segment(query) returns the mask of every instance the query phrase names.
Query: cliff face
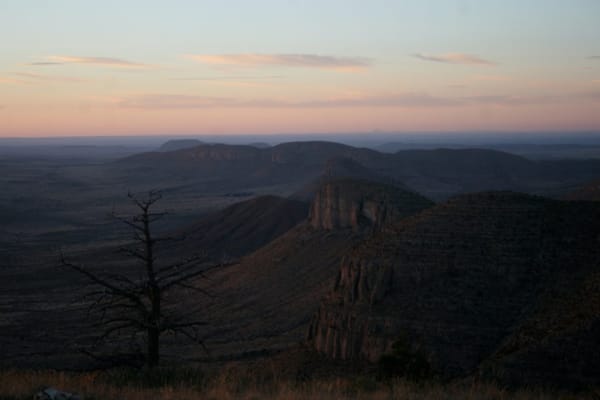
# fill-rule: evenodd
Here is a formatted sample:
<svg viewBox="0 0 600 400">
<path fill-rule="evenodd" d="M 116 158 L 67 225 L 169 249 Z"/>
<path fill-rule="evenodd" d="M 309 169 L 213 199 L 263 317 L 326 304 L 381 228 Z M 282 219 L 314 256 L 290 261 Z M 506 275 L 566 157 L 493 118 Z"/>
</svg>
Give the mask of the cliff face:
<svg viewBox="0 0 600 400">
<path fill-rule="evenodd" d="M 462 196 L 402 221 L 359 246 L 343 260 L 333 291 L 325 298 L 309 329 L 309 338 L 317 350 L 335 359 L 362 359 L 377 361 L 400 338 L 404 338 L 427 354 L 433 367 L 444 375 L 459 375 L 474 371 L 486 359 L 502 359 L 504 371 L 514 372 L 526 365 L 539 365 L 544 353 L 550 361 L 560 356 L 560 347 L 554 346 L 545 351 L 538 346 L 550 332 L 569 332 L 574 322 L 589 329 L 590 324 L 599 324 L 600 306 L 592 302 L 580 319 L 563 318 L 556 321 L 550 299 L 569 298 L 588 282 L 598 267 L 600 228 L 600 206 L 592 203 L 560 202 L 513 193 L 497 192 Z M 589 355 L 598 350 L 581 341 L 574 377 L 591 376 L 585 371 L 598 363 Z M 531 343 L 510 338 L 519 331 L 538 332 Z M 558 379 L 558 373 L 547 368 L 545 379 Z M 520 352 L 533 359 L 523 360 L 514 355 Z M 486 371 L 492 371 L 499 362 L 491 361 Z M 586 309 L 580 301 L 579 310 Z M 544 372 L 534 371 L 540 377 Z M 582 312 L 572 311 L 580 317 Z"/>
<path fill-rule="evenodd" d="M 387 224 L 417 213 L 426 208 L 432 206 L 432 202 L 420 195 L 395 186 L 355 179 L 335 179 L 322 184 L 316 194 L 311 206 L 309 219 L 312 227 L 330 230 L 344 228 L 350 228 L 357 230 L 367 228 L 378 229 Z"/>
</svg>

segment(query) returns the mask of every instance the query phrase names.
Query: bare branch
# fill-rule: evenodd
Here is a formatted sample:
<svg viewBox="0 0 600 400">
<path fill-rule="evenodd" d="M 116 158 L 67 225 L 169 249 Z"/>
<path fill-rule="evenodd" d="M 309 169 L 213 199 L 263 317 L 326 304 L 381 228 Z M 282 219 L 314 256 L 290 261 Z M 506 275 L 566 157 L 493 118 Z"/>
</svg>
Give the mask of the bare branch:
<svg viewBox="0 0 600 400">
<path fill-rule="evenodd" d="M 204 295 L 210 298 L 216 298 L 216 296 L 206 290 L 199 287 L 188 284 L 184 282 L 180 282 L 176 284 L 176 285 L 186 289 L 189 289 L 195 291 Z"/>
<path fill-rule="evenodd" d="M 93 282 L 111 291 L 115 295 L 127 298 L 138 305 L 142 309 L 146 310 L 144 305 L 140 298 L 133 293 L 120 288 L 109 282 L 105 280 L 76 264 L 71 263 L 65 260 L 65 259 L 61 252 L 61 262 L 63 266 L 70 268 L 89 278 Z"/>
<path fill-rule="evenodd" d="M 178 269 L 185 267 L 189 264 L 193 263 L 200 264 L 209 260 L 205 255 L 196 255 L 191 257 L 184 259 L 180 261 L 161 268 L 157 270 L 157 276 L 175 270 L 174 274 L 179 274 L 184 271 Z M 167 279 L 171 276 L 169 274 L 161 277 L 158 279 Z"/>
<path fill-rule="evenodd" d="M 165 291 L 169 289 L 175 285 L 185 282 L 198 277 L 202 277 L 206 278 L 205 275 L 208 272 L 214 270 L 218 268 L 222 268 L 237 264 L 239 262 L 235 262 L 231 263 L 224 264 L 224 263 L 215 264 L 207 268 L 200 270 L 193 271 L 182 275 L 175 278 L 162 285 L 162 290 Z"/>
<path fill-rule="evenodd" d="M 130 247 L 119 247 L 118 252 L 138 261 L 138 278 L 133 278 L 126 272 L 93 272 L 80 265 L 67 261 L 61 252 L 61 265 L 69 268 L 82 275 L 99 288 L 89 293 L 86 297 L 92 299 L 87 311 L 97 313 L 97 321 L 91 325 L 100 331 L 97 343 L 105 342 L 110 338 L 118 339 L 112 348 L 118 350 L 128 337 L 129 346 L 141 354 L 140 345 L 146 346 L 145 361 L 148 366 L 155 366 L 159 360 L 160 335 L 166 332 L 179 333 L 199 344 L 208 352 L 199 334 L 199 328 L 208 325 L 206 321 L 195 320 L 187 321 L 187 315 L 178 315 L 181 308 L 171 302 L 179 296 L 166 296 L 167 291 L 175 287 L 196 291 L 214 299 L 213 294 L 189 281 L 201 277 L 207 279 L 206 274 L 215 269 L 236 264 L 232 263 L 209 264 L 206 254 L 195 255 L 159 268 L 156 264 L 155 247 L 157 243 L 185 239 L 185 234 L 178 237 L 167 236 L 153 238 L 151 228 L 151 224 L 163 218 L 168 213 L 151 211 L 152 206 L 163 197 L 160 191 L 151 190 L 144 196 L 138 196 L 128 192 L 128 199 L 138 208 L 138 214 L 127 217 L 117 215 L 113 210 L 112 217 L 132 229 L 134 244 Z"/>
</svg>

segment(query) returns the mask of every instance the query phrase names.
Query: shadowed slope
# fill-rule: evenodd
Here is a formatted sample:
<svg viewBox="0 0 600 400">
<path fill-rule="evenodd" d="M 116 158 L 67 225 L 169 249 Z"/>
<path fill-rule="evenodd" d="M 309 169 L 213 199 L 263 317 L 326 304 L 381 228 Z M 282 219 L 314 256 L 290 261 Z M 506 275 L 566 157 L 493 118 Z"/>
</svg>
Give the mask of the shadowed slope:
<svg viewBox="0 0 600 400">
<path fill-rule="evenodd" d="M 331 288 L 342 258 L 351 248 L 388 221 L 384 218 L 377 220 L 378 226 L 369 221 L 357 221 L 361 226 L 370 229 L 357 229 L 352 225 L 338 224 L 324 227 L 320 222 L 321 217 L 313 214 L 308 221 L 297 226 L 264 247 L 243 258 L 239 264 L 211 274 L 211 291 L 218 293 L 217 297 L 200 308 L 211 317 L 210 328 L 206 331 L 207 345 L 222 357 L 238 357 L 242 354 L 287 348 L 296 344 L 304 338 L 311 318 L 318 306 L 320 300 Z M 431 205 L 429 201 L 411 192 L 401 197 L 397 187 L 369 182 L 344 180 L 340 182 L 334 199 L 349 203 L 360 200 L 355 193 L 364 193 L 366 198 L 377 199 L 378 210 L 384 215 L 401 217 L 416 212 Z M 325 209 L 335 201 L 326 190 L 313 203 L 313 208 Z M 338 221 L 346 218 L 346 211 L 337 208 L 341 218 L 335 217 Z"/>
<path fill-rule="evenodd" d="M 183 230 L 186 237 L 185 246 L 191 247 L 208 252 L 211 257 L 217 258 L 237 258 L 253 251 L 268 243 L 295 226 L 306 218 L 308 211 L 308 204 L 300 201 L 290 200 L 274 196 L 263 196 L 234 204 L 222 210 L 209 214 L 191 226 Z"/>
<path fill-rule="evenodd" d="M 600 224 L 600 208 L 597 204 L 561 202 L 507 192 L 494 192 L 461 196 L 407 219 L 367 241 L 343 260 L 334 290 L 323 302 L 310 330 L 310 336 L 317 349 L 333 358 L 378 360 L 398 339 L 407 338 L 409 345 L 425 351 L 434 367 L 445 375 L 464 374 L 474 370 L 482 361 L 491 356 L 512 333 L 531 325 L 542 328 L 530 344 L 537 346 L 535 352 L 527 353 L 528 341 L 504 351 L 512 354 L 518 348 L 538 363 L 514 356 L 520 361 L 506 359 L 505 368 L 514 372 L 513 377 L 525 376 L 525 365 L 547 366 L 530 372 L 546 382 L 574 379 L 575 384 L 587 383 L 599 361 L 592 355 L 598 349 L 588 340 L 577 341 L 581 346 L 568 368 L 572 371 L 567 377 L 559 372 L 566 367 L 555 360 L 568 360 L 569 347 L 563 350 L 557 345 L 541 346 L 549 332 L 557 332 L 557 326 L 568 337 L 576 319 L 589 338 L 600 317 L 597 302 L 580 302 L 572 312 L 585 311 L 585 317 L 556 319 L 555 312 L 541 312 L 546 308 L 558 311 L 549 301 L 558 298 L 587 298 L 578 294 L 592 279 L 598 268 Z"/>
<path fill-rule="evenodd" d="M 572 200 L 595 201 L 600 201 L 600 180 L 596 180 L 586 184 L 571 192 L 564 196 L 564 200 Z"/>
</svg>

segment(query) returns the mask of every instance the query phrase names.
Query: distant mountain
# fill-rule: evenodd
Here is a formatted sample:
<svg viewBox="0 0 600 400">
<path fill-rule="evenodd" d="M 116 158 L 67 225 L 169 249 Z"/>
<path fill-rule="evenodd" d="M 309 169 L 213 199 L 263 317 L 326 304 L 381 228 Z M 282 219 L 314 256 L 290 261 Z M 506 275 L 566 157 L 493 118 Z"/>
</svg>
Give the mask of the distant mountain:
<svg viewBox="0 0 600 400">
<path fill-rule="evenodd" d="M 176 139 L 174 140 L 170 140 L 161 145 L 158 151 L 162 152 L 166 152 L 179 150 L 199 146 L 205 143 L 201 141 L 196 139 Z"/>
<path fill-rule="evenodd" d="M 599 259 L 600 205 L 589 202 L 563 202 L 509 192 L 490 192 L 460 196 L 393 225 L 354 249 L 343 261 L 333 290 L 324 300 L 311 325 L 309 338 L 317 350 L 335 359 L 363 359 L 375 362 L 397 343 L 423 355 L 437 373 L 446 376 L 466 375 L 478 370 L 480 374 L 507 382 L 561 384 L 583 387 L 599 383 L 597 372 L 600 368 L 596 338 L 600 337 Z"/>
<path fill-rule="evenodd" d="M 271 147 L 271 145 L 267 143 L 263 142 L 252 142 L 254 143 L 249 143 L 248 145 L 253 147 L 260 148 L 267 148 Z"/>
<path fill-rule="evenodd" d="M 379 144 L 373 148 L 384 153 L 395 153 L 399 151 L 408 150 L 431 150 L 443 148 L 449 149 L 452 148 L 465 148 L 473 146 L 459 145 L 454 145 L 447 143 L 423 143 L 401 142 L 385 142 L 387 143 Z"/>
<path fill-rule="evenodd" d="M 291 142 L 264 149 L 242 145 L 226 145 L 222 144 L 206 145 L 170 152 L 156 152 L 144 153 L 125 158 L 114 164 L 120 174 L 140 175 L 140 179 L 166 179 L 175 178 L 211 182 L 206 188 L 225 190 L 239 190 L 250 187 L 276 185 L 285 185 L 294 189 L 300 188 L 320 175 L 327 160 L 337 156 L 346 156 L 357 160 L 375 158 L 381 153 L 366 149 L 359 149 L 341 144 L 326 142 Z"/>
<path fill-rule="evenodd" d="M 303 191 L 305 195 L 312 191 L 305 188 L 323 176 L 329 161 L 337 159 L 332 168 L 335 174 L 357 176 L 364 174 L 370 179 L 374 176 L 386 177 L 390 181 L 400 182 L 431 199 L 443 200 L 460 193 L 493 190 L 510 190 L 559 196 L 568 188 L 600 176 L 600 160 L 542 161 L 537 162 L 504 152 L 480 149 L 403 150 L 390 155 L 364 148 L 358 148 L 330 142 L 289 142 L 262 149 L 250 146 L 230 145 L 203 145 L 171 152 L 144 153 L 125 158 L 114 164 L 121 174 L 139 174 L 141 179 L 183 179 L 210 182 L 210 187 L 222 190 L 235 190 L 258 186 L 283 185 L 292 193 Z M 340 159 L 347 160 L 345 165 Z"/>
</svg>

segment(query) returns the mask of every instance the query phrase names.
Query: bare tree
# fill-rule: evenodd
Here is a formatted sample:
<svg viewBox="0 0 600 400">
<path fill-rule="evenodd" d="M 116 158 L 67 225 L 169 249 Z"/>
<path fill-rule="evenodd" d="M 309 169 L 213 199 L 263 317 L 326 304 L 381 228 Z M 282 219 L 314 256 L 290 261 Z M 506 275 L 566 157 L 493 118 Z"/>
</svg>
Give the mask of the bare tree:
<svg viewBox="0 0 600 400">
<path fill-rule="evenodd" d="M 178 333 L 204 346 L 201 338 L 198 333 L 198 328 L 206 324 L 206 321 L 188 319 L 173 307 L 166 307 L 167 293 L 176 288 L 185 288 L 210 296 L 212 295 L 197 285 L 197 281 L 208 271 L 226 265 L 212 263 L 203 255 L 196 255 L 160 266 L 158 264 L 155 250 L 158 243 L 176 239 L 171 237 L 155 237 L 150 229 L 153 223 L 165 216 L 165 212 L 154 212 L 152 208 L 162 197 L 159 191 L 150 191 L 145 196 L 127 195 L 140 212 L 128 217 L 117 216 L 113 211 L 113 217 L 130 227 L 134 234 L 134 244 L 130 247 L 121 247 L 120 252 L 131 258 L 136 260 L 139 270 L 137 280 L 124 272 L 95 272 L 79 264 L 67 261 L 61 253 L 61 264 L 83 275 L 99 289 L 87 294 L 94 299 L 90 309 L 97 317 L 97 327 L 100 332 L 97 342 L 103 342 L 116 338 L 120 340 L 129 335 L 130 345 L 139 344 L 140 340 L 145 343 L 145 351 L 141 347 L 137 350 L 143 356 L 146 367 L 155 367 L 160 361 L 160 336 L 167 332 Z"/>
</svg>

